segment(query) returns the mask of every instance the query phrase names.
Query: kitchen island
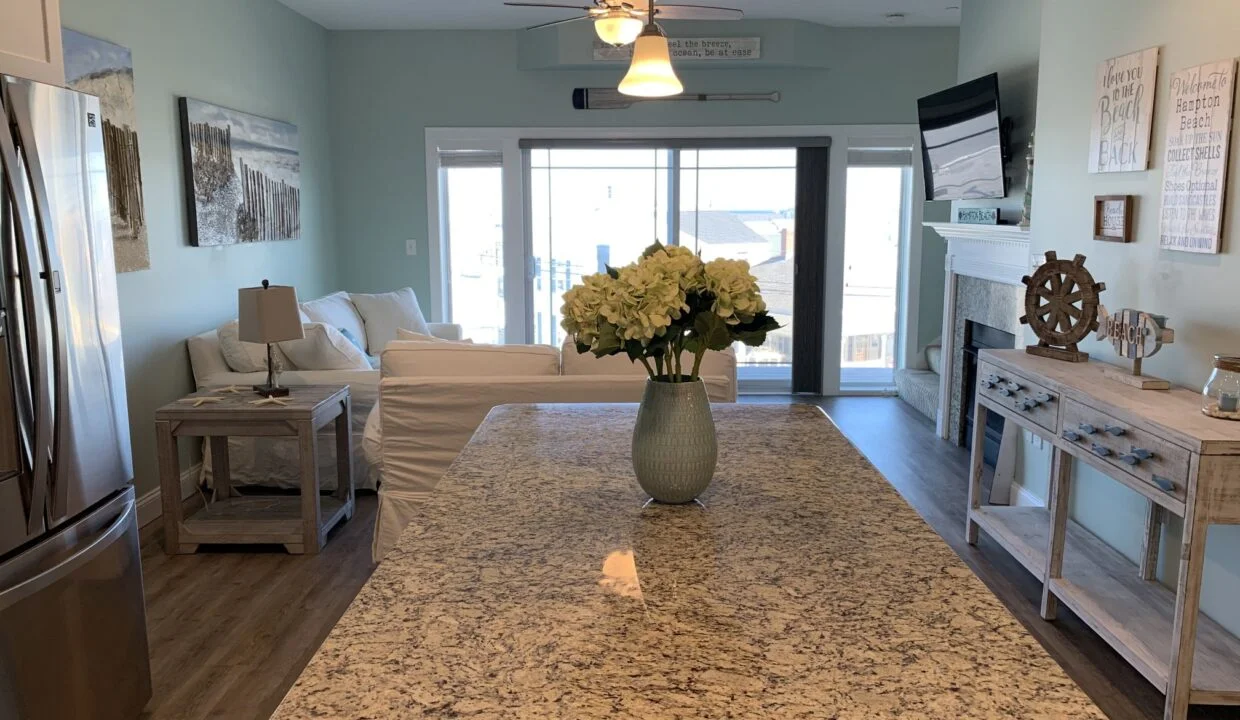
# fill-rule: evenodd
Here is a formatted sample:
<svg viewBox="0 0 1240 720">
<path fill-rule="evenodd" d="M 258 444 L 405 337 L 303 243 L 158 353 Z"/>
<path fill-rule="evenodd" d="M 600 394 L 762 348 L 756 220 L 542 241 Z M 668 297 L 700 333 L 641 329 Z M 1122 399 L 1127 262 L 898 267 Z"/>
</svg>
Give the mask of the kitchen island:
<svg viewBox="0 0 1240 720">
<path fill-rule="evenodd" d="M 714 481 L 697 506 L 646 506 L 628 460 L 635 405 L 550 405 L 496 407 L 318 651 L 274 715 L 277 720 L 300 718 L 840 718 L 1101 718 L 1105 717 L 1016 620 L 816 407 L 800 405 L 714 405 L 721 454 Z"/>
</svg>

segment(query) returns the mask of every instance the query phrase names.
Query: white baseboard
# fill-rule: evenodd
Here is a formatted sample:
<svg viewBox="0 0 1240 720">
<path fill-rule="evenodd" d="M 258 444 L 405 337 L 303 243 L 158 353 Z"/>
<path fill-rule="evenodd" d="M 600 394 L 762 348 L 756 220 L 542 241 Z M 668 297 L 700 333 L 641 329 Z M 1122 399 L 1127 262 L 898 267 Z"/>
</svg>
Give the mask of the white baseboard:
<svg viewBox="0 0 1240 720">
<path fill-rule="evenodd" d="M 1046 507 L 1046 502 L 1027 490 L 1021 485 L 1017 483 L 1013 483 L 1010 487 L 1010 506 L 1017 507 Z"/>
<path fill-rule="evenodd" d="M 138 527 L 143 527 L 159 519 L 162 514 L 162 497 L 160 488 L 156 488 L 139 498 L 137 503 Z M 202 465 L 200 461 L 181 473 L 180 481 L 182 502 L 196 491 L 196 487 L 201 470 Z"/>
</svg>

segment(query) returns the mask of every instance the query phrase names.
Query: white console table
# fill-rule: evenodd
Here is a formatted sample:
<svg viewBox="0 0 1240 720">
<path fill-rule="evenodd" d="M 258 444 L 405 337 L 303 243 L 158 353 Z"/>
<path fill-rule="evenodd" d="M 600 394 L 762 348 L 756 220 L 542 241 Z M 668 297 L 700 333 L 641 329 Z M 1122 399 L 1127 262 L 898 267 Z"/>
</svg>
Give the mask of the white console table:
<svg viewBox="0 0 1240 720">
<path fill-rule="evenodd" d="M 1102 362 L 1068 363 L 1030 355 L 1021 350 L 982 351 L 977 376 L 977 413 L 973 428 L 967 539 L 975 545 L 980 527 L 1043 582 L 1042 618 L 1055 620 L 1058 602 L 1070 608 L 1166 696 L 1165 720 L 1185 720 L 1189 704 L 1240 705 L 1240 640 L 1199 612 L 1207 529 L 1212 524 L 1240 524 L 1240 423 L 1209 418 L 1200 413 L 1200 394 L 1180 387 L 1166 391 L 1138 390 L 1104 377 Z M 985 506 L 981 496 L 983 431 L 990 411 L 1049 441 L 1053 448 L 1049 500 L 1047 508 Z M 1071 457 L 1143 495 L 1150 502 L 1141 561 L 1136 565 L 1068 518 L 1068 501 L 1071 490 Z M 1178 577 L 1173 590 L 1155 581 L 1161 525 L 1165 512 L 1185 519 Z"/>
</svg>

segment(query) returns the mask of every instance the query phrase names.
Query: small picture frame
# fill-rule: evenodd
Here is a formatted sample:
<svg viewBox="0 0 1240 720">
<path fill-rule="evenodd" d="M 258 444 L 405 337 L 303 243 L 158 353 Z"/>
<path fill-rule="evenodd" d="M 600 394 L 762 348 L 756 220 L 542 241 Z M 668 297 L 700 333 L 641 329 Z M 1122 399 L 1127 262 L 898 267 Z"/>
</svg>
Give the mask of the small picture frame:
<svg viewBox="0 0 1240 720">
<path fill-rule="evenodd" d="M 1113 242 L 1128 243 L 1132 241 L 1132 224 L 1134 199 L 1132 195 L 1106 195 L 1094 197 L 1094 224 L 1093 231 L 1095 240 Z"/>
</svg>

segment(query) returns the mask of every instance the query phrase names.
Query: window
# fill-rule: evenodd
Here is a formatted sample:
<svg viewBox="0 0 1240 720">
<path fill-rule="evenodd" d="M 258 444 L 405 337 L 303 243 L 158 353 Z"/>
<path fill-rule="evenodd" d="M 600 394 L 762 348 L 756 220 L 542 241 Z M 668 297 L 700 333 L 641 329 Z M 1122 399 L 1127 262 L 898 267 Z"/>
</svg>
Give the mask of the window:
<svg viewBox="0 0 1240 720">
<path fill-rule="evenodd" d="M 850 151 L 847 179 L 841 345 L 841 385 L 888 386 L 894 384 L 894 369 L 897 365 L 897 342 L 900 261 L 907 231 L 908 199 L 910 194 L 911 160 L 907 153 L 865 152 Z"/>
<path fill-rule="evenodd" d="M 813 128 L 813 137 L 784 137 L 758 129 L 723 128 L 511 129 L 498 128 L 428 129 L 428 156 L 440 164 L 428 169 L 431 234 L 440 240 L 431 249 L 432 316 L 461 324 L 475 341 L 561 344 L 561 295 L 584 275 L 631 262 L 654 241 L 691 247 L 708 260 L 723 257 L 748 260 L 772 312 L 785 327 L 769 335 L 763 348 L 737 347 L 741 392 L 824 392 L 890 389 L 894 368 L 911 359 L 903 336 L 917 331 L 918 307 L 908 307 L 906 293 L 918 296 L 920 242 L 920 203 L 912 202 L 920 184 L 914 151 L 917 128 L 910 126 Z"/>
<path fill-rule="evenodd" d="M 503 248 L 503 221 L 502 154 L 464 151 L 440 154 L 441 209 L 450 273 L 450 312 L 446 315 L 462 326 L 464 335 L 476 342 L 500 344 L 506 342 Z"/>
</svg>

